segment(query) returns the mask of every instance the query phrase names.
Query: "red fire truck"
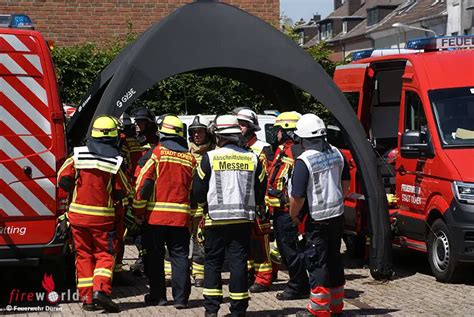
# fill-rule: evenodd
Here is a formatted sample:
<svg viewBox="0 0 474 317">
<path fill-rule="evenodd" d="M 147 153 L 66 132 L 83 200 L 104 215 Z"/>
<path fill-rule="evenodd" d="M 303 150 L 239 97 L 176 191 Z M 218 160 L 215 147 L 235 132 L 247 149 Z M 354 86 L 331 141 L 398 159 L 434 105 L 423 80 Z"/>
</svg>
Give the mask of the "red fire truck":
<svg viewBox="0 0 474 317">
<path fill-rule="evenodd" d="M 363 51 L 353 55 L 356 61 L 336 68 L 334 81 L 353 103 L 354 108 L 379 159 L 379 171 L 382 177 L 389 202 L 394 245 L 427 253 L 430 266 L 436 279 L 443 282 L 451 282 L 461 275 L 462 268 L 474 264 L 474 164 L 471 160 L 474 156 L 474 49 L 474 36 L 461 36 L 420 39 L 409 42 L 403 52 L 376 50 Z M 346 154 L 350 161 L 351 171 L 351 193 L 346 200 L 346 238 L 350 251 L 354 254 L 362 254 L 366 242 L 368 214 L 356 168 L 347 149 Z"/>
<path fill-rule="evenodd" d="M 59 208 L 56 190 L 56 174 L 67 153 L 65 139 L 64 114 L 59 97 L 56 78 L 48 46 L 39 32 L 14 28 L 0 28 L 0 213 L 0 265 L 38 265 L 42 260 L 51 259 L 62 256 L 65 248 L 64 242 L 57 239 L 55 233 L 57 213 Z M 26 21 L 21 20 L 23 28 Z"/>
</svg>

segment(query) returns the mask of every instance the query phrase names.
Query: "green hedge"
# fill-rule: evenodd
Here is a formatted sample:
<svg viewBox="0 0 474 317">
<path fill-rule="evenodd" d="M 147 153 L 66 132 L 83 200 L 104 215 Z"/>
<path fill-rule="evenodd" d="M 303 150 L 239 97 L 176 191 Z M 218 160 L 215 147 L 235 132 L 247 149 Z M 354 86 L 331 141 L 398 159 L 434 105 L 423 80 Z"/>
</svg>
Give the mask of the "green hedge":
<svg viewBox="0 0 474 317">
<path fill-rule="evenodd" d="M 156 114 L 165 113 L 176 113 L 178 108 L 181 113 L 195 114 L 200 113 L 223 113 L 240 106 L 252 106 L 256 112 L 260 112 L 266 109 L 276 109 L 270 102 L 251 88 L 244 84 L 235 80 L 215 75 L 213 76 L 189 73 L 175 76 L 158 83 L 141 96 L 134 104 L 131 109 L 144 106 L 154 110 Z M 58 47 L 53 49 L 53 59 L 55 63 L 60 87 L 60 92 L 63 102 L 70 104 L 78 104 L 102 69 L 108 65 L 126 44 L 133 40 L 134 36 L 129 35 L 125 40 L 116 42 L 102 47 L 89 43 L 71 47 Z M 325 68 L 328 73 L 332 76 L 336 65 L 329 58 L 330 51 L 324 42 L 312 48 L 307 52 Z M 298 96 L 304 111 L 309 112 L 315 112 L 325 119 L 330 121 L 330 116 L 325 107 L 315 101 L 309 94 L 299 91 Z"/>
</svg>

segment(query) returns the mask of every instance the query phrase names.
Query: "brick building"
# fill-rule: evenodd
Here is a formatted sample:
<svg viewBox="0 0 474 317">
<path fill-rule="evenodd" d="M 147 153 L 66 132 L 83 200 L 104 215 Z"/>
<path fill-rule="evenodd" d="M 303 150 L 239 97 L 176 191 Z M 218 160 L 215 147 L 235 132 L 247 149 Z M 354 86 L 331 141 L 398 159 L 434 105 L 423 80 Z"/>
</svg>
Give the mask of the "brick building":
<svg viewBox="0 0 474 317">
<path fill-rule="evenodd" d="M 56 45 L 72 45 L 87 42 L 95 42 L 99 43 L 117 38 L 123 38 L 129 31 L 140 33 L 147 29 L 151 24 L 166 16 L 184 4 L 192 2 L 192 0 L 103 0 L 99 1 L 85 0 L 6 0 L 0 2 L 0 13 L 4 14 L 15 13 L 24 13 L 30 16 L 35 24 L 35 28 L 43 33 L 46 38 L 55 41 Z M 280 5 L 278 0 L 223 0 L 223 2 L 237 6 L 267 21 L 275 27 L 279 26 Z"/>
</svg>

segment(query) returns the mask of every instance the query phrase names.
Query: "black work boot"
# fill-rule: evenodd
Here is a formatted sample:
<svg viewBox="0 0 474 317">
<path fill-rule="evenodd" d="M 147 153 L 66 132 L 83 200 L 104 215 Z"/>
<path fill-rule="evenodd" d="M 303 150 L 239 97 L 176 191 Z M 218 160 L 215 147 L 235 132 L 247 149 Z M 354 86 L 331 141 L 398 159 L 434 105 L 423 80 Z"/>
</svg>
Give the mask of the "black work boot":
<svg viewBox="0 0 474 317">
<path fill-rule="evenodd" d="M 82 310 L 87 311 L 96 311 L 98 309 L 97 305 L 96 305 L 92 303 L 88 304 L 89 303 L 83 303 L 82 306 Z"/>
<path fill-rule="evenodd" d="M 249 287 L 249 291 L 253 293 L 258 293 L 265 292 L 269 290 L 269 287 L 258 283 L 255 283 Z"/>
<path fill-rule="evenodd" d="M 118 304 L 114 302 L 113 301 L 110 297 L 103 292 L 101 291 L 95 291 L 93 294 L 93 303 L 103 308 L 106 312 L 111 313 L 116 313 L 120 312 L 120 308 Z"/>
</svg>

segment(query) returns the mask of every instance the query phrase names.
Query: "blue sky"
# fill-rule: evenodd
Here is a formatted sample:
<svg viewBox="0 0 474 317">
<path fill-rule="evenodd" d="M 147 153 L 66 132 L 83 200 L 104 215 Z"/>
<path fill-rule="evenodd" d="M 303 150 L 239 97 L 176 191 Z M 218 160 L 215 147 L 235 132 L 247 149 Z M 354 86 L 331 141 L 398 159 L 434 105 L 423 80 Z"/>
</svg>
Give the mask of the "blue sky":
<svg viewBox="0 0 474 317">
<path fill-rule="evenodd" d="M 301 17 L 307 21 L 315 14 L 318 13 L 324 18 L 333 10 L 333 0 L 280 0 L 280 11 L 282 16 L 284 15 L 290 18 L 295 22 L 299 21 Z"/>
</svg>

